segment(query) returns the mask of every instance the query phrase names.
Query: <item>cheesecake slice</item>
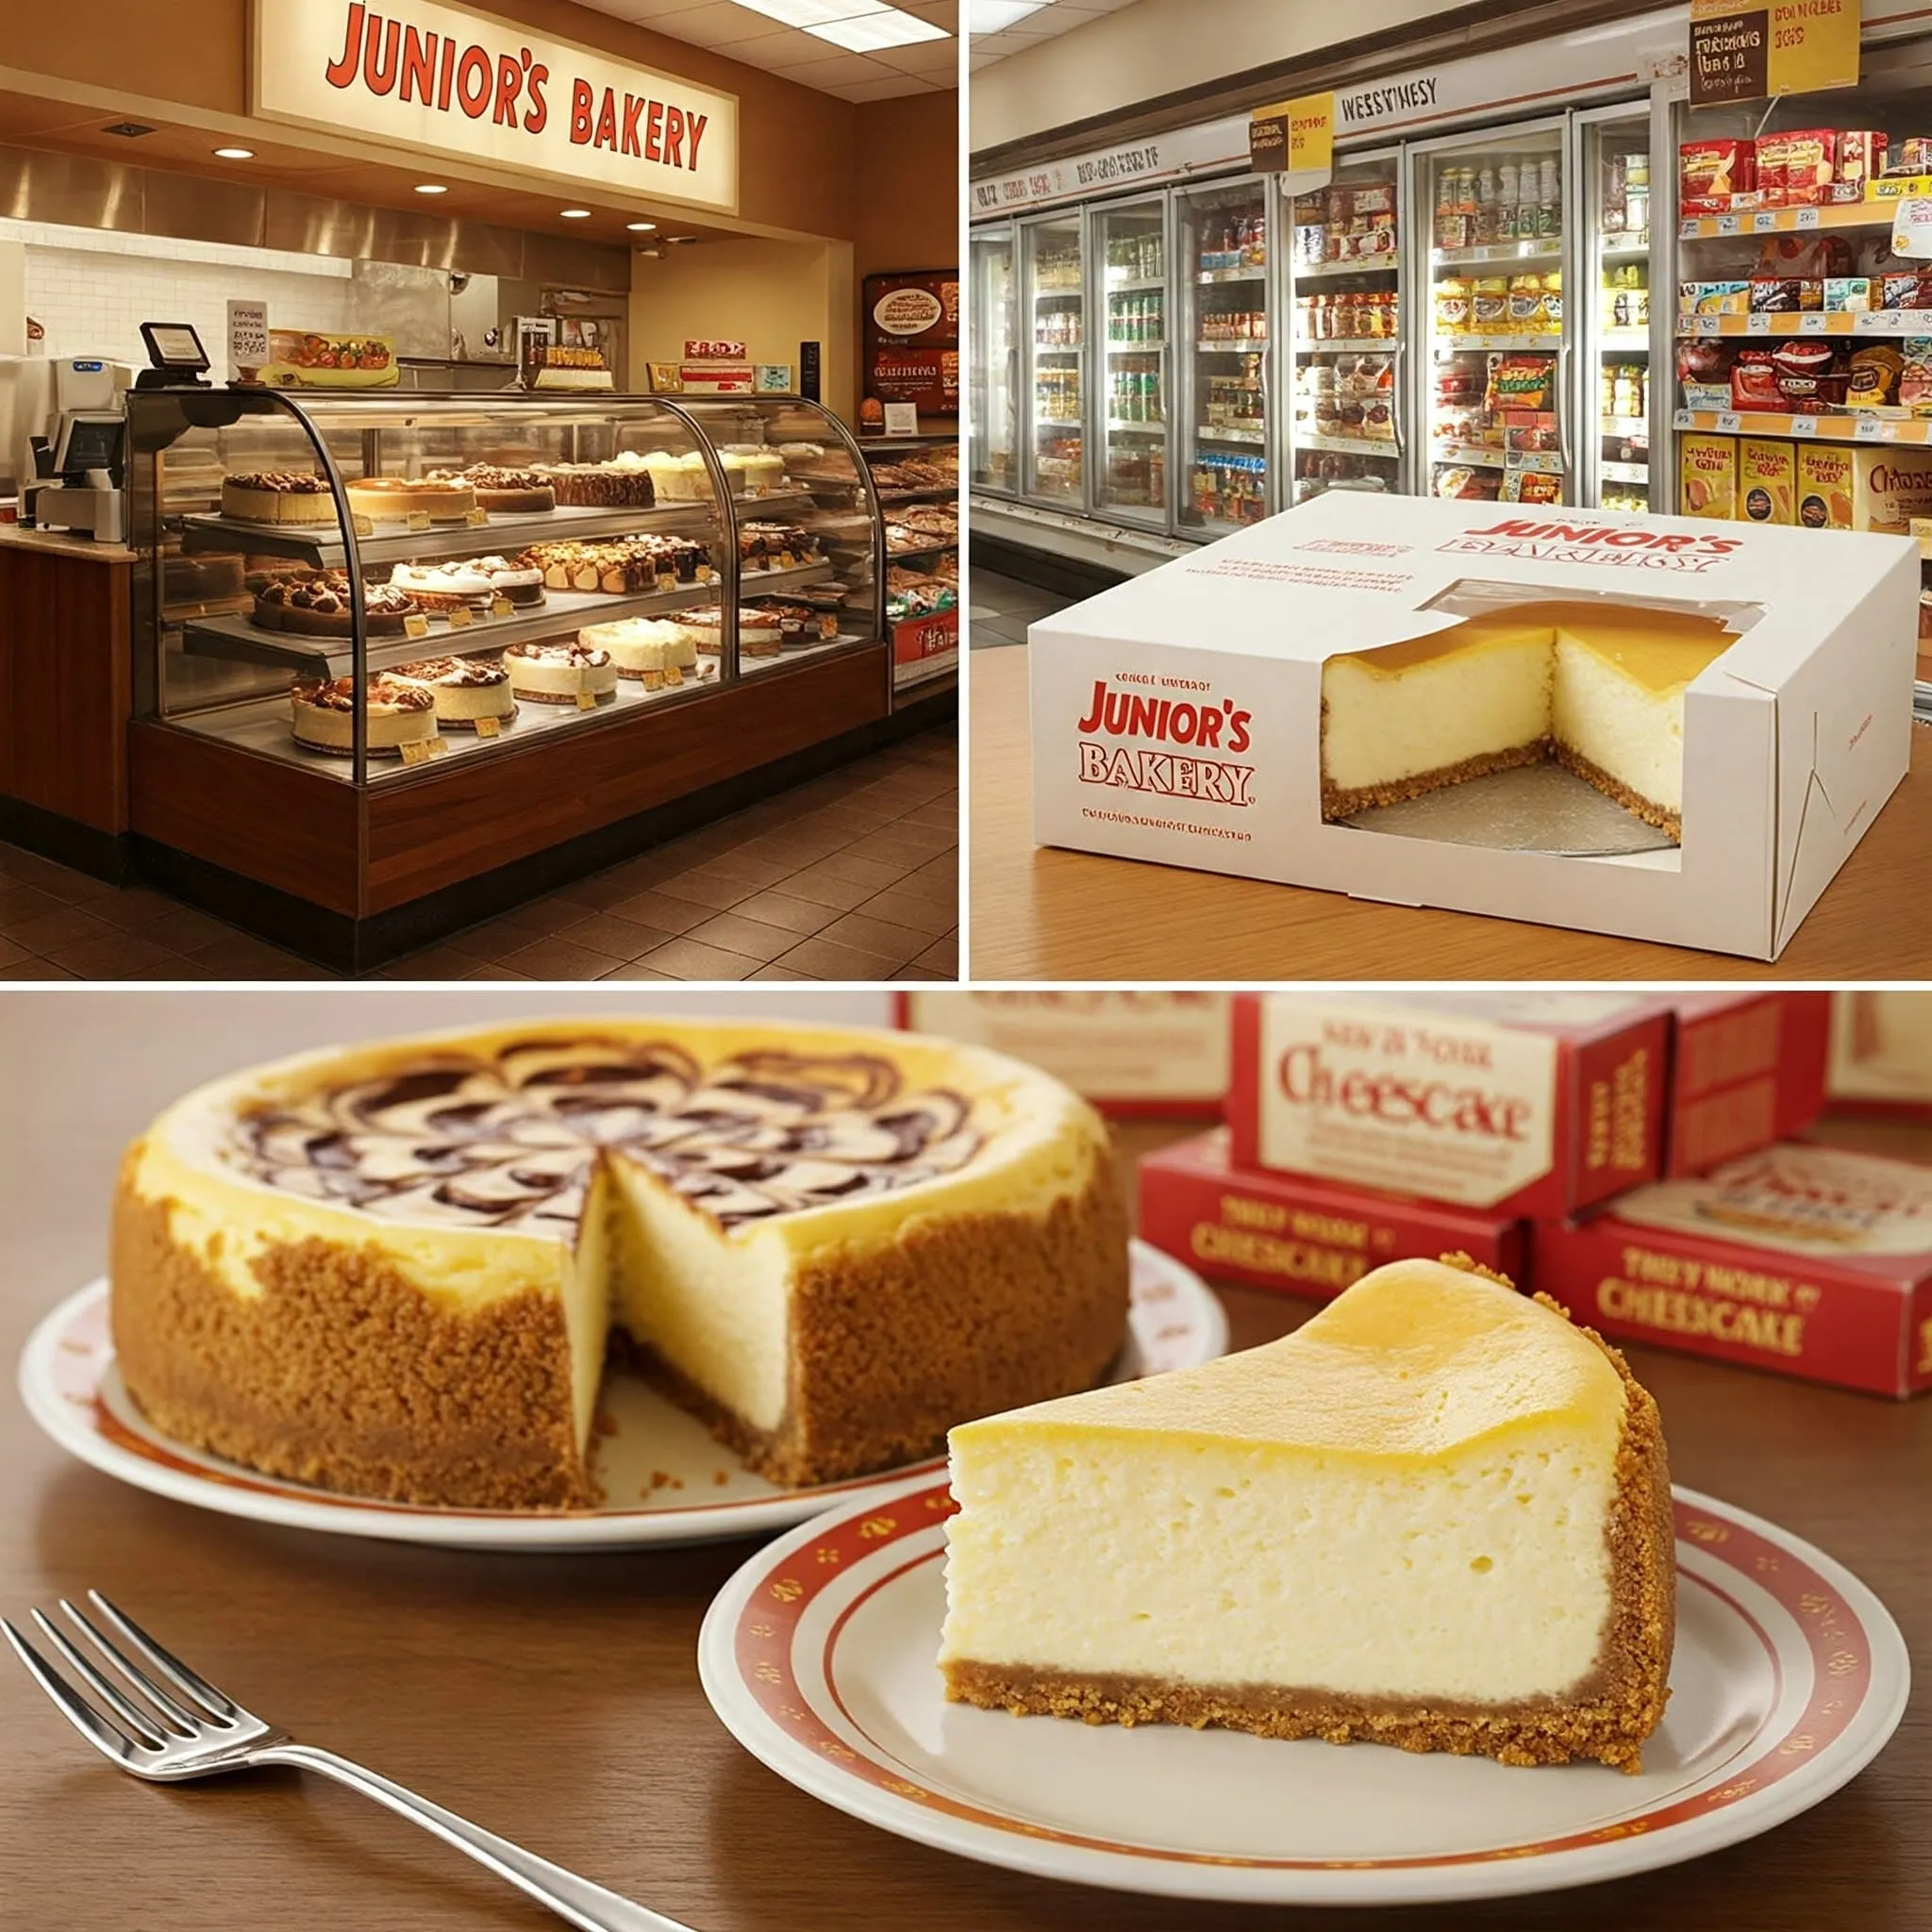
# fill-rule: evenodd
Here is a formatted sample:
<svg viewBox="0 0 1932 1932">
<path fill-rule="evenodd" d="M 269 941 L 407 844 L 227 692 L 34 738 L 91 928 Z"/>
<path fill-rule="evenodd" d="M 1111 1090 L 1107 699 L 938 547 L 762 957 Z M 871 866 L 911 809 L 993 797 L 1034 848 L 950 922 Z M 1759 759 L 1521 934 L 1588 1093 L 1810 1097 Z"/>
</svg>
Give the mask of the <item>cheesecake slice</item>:
<svg viewBox="0 0 1932 1932">
<path fill-rule="evenodd" d="M 1736 640 L 1723 621 L 1693 610 L 1582 602 L 1541 602 L 1477 617 L 1428 636 L 1328 658 L 1323 670 L 1322 762 L 1324 816 L 1331 821 L 1495 772 L 1553 758 L 1641 818 L 1681 841 L 1684 695 L 1689 684 Z"/>
<path fill-rule="evenodd" d="M 1524 1766 L 1590 1758 L 1633 1773 L 1665 1706 L 1674 1623 L 1674 1538 L 1666 1455 L 1656 1407 L 1614 1350 L 1555 1307 L 1455 1257 L 1376 1268 L 1289 1338 L 1192 1369 L 1047 1402 L 953 1429 L 946 1619 L 940 1660 L 949 1698 L 995 1709 L 1125 1724 L 1167 1723 L 1484 1756 Z"/>
</svg>

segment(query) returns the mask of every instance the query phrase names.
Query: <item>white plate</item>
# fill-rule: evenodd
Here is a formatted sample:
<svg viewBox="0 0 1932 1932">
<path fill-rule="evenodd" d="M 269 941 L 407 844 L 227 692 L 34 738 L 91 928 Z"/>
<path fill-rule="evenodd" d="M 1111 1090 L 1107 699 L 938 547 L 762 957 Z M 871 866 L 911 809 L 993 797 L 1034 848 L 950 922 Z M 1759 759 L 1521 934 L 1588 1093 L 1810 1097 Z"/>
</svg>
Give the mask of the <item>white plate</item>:
<svg viewBox="0 0 1932 1932">
<path fill-rule="evenodd" d="M 909 1475 L 943 1470 L 943 1457 L 806 1491 L 779 1489 L 750 1470 L 696 1421 L 631 1374 L 608 1374 L 600 1406 L 615 1426 L 594 1442 L 594 1469 L 608 1500 L 598 1508 L 566 1512 L 463 1510 L 346 1496 L 268 1475 L 175 1442 L 156 1429 L 130 1400 L 117 1371 L 108 1325 L 108 1284 L 99 1279 L 62 1302 L 35 1328 L 20 1361 L 19 1385 L 29 1414 L 53 1440 L 82 1461 L 138 1487 L 207 1508 L 280 1525 L 406 1541 L 477 1549 L 609 1549 L 716 1541 L 788 1528 L 832 1506 L 887 1491 Z M 1128 1334 L 1108 1375 L 1118 1381 L 1205 1361 L 1225 1353 L 1228 1330 L 1220 1304 L 1199 1278 L 1178 1262 L 1139 1241 L 1133 1242 Z"/>
<path fill-rule="evenodd" d="M 942 1478 L 846 1504 L 756 1553 L 720 1592 L 703 1625 L 698 1655 L 704 1689 L 723 1722 L 752 1754 L 799 1788 L 885 1830 L 974 1858 L 1054 1878 L 1153 1893 L 1256 1902 L 1358 1905 L 1492 1896 L 1583 1885 L 1687 1859 L 1769 1829 L 1839 1790 L 1883 1748 L 1906 1708 L 1909 1668 L 1900 1633 L 1879 1601 L 1839 1564 L 1773 1525 L 1688 1491 L 1675 1491 L 1679 1609 L 1670 1708 L 1635 1777 L 1592 1764 L 1524 1770 L 1479 1759 L 1155 1725 L 1126 1729 L 1013 1716 L 945 1702 L 935 1662 L 943 1611 L 943 1525 L 954 1506 Z"/>
</svg>

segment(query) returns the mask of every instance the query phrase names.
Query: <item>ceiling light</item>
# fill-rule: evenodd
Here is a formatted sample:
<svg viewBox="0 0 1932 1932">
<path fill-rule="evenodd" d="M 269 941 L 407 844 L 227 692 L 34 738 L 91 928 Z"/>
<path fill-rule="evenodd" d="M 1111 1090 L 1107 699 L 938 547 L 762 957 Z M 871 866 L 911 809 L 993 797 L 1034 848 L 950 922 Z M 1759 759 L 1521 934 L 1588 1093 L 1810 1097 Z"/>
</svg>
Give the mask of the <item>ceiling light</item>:
<svg viewBox="0 0 1932 1932">
<path fill-rule="evenodd" d="M 857 53 L 951 38 L 945 29 L 895 8 L 888 8 L 881 12 L 809 26 L 806 30 L 814 36 Z"/>
<path fill-rule="evenodd" d="M 698 238 L 691 235 L 668 235 L 661 238 L 666 244 L 681 245 L 695 242 Z"/>
<path fill-rule="evenodd" d="M 1047 0 L 967 0 L 967 26 L 969 35 L 976 37 L 999 32 L 1041 8 Z"/>
<path fill-rule="evenodd" d="M 562 218 L 574 220 L 587 219 L 591 218 L 592 211 L 587 208 L 567 208 L 559 211 Z"/>
<path fill-rule="evenodd" d="M 125 121 L 106 125 L 101 131 L 123 138 L 142 138 L 152 134 L 157 130 L 153 125 L 130 121 Z"/>
<path fill-rule="evenodd" d="M 446 185 L 434 183 L 422 183 L 415 186 L 414 192 L 425 195 L 440 195 L 448 192 Z"/>
<path fill-rule="evenodd" d="M 255 151 L 244 147 L 233 146 L 225 146 L 213 149 L 214 157 L 228 160 L 246 160 L 254 158 Z"/>
<path fill-rule="evenodd" d="M 791 26 L 807 28 L 866 15 L 878 15 L 891 10 L 879 0 L 738 0 L 738 4 L 751 10 Z"/>
<path fill-rule="evenodd" d="M 651 233 L 656 231 L 658 224 L 648 221 L 637 221 L 626 224 L 626 231 L 638 233 Z"/>
</svg>

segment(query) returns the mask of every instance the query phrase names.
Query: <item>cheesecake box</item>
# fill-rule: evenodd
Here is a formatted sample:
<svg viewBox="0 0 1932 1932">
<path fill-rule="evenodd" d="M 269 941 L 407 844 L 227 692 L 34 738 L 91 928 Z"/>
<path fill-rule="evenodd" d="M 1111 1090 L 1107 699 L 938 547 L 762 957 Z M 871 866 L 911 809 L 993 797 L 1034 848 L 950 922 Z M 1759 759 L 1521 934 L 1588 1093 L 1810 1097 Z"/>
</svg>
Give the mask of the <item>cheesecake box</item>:
<svg viewBox="0 0 1932 1932">
<path fill-rule="evenodd" d="M 1228 1132 L 1223 1127 L 1143 1157 L 1138 1175 L 1138 1230 L 1141 1238 L 1210 1276 L 1325 1301 L 1334 1298 L 1367 1272 L 1389 1261 L 1461 1253 L 1524 1287 L 1528 1260 L 1528 1224 L 1519 1216 L 1467 1208 L 1318 1179 L 1237 1167 L 1231 1158 Z"/>
<path fill-rule="evenodd" d="M 1825 1107 L 1827 1056 L 1832 1020 L 1832 995 L 1824 991 L 1780 988 L 1760 992 L 1678 991 L 1663 996 L 1674 1013 L 1668 1072 L 1664 1174 L 1673 1177 L 1694 1174 L 1797 1134 L 1814 1121 Z"/>
<path fill-rule="evenodd" d="M 1538 506 L 1394 497 L 1335 490 L 1033 624 L 1028 655 L 1036 842 L 1416 906 L 1425 905 L 1775 959 L 1907 771 L 1919 588 L 1918 550 L 1909 538 L 1853 531 L 1833 542 L 1830 570 L 1820 570 L 1815 538 L 1803 528 Z M 1609 807 L 1615 829 L 1577 848 L 1547 828 L 1524 841 L 1509 812 L 1448 832 L 1417 824 L 1418 808 L 1475 790 L 1456 784 L 1409 804 L 1324 816 L 1324 665 L 1333 657 L 1431 639 L 1479 613 L 1555 604 L 1624 638 L 1654 610 L 1660 637 L 1717 622 L 1733 641 L 1675 690 L 1643 684 L 1641 667 L 1608 672 L 1620 702 L 1578 712 L 1601 756 L 1586 759 L 1641 799 L 1646 767 L 1669 791 L 1659 830 Z M 1417 732 L 1487 729 L 1497 701 L 1477 676 L 1456 684 L 1456 702 L 1426 707 Z M 1408 770 L 1454 768 L 1430 739 Z M 1411 672 L 1399 656 L 1377 673 L 1393 691 Z"/>
<path fill-rule="evenodd" d="M 1053 990 L 908 991 L 898 996 L 895 1012 L 902 1026 L 1008 1054 L 1063 1080 L 1112 1118 L 1220 1119 L 1227 1088 L 1230 1054 L 1228 995 L 1220 992 L 1158 990 L 1057 989 Z"/>
<path fill-rule="evenodd" d="M 1526 988 L 1504 992 L 1372 993 L 1278 991 L 1235 995 L 1228 1120 L 1233 1165 L 1390 1191 L 1497 1216 L 1567 1215 L 1663 1175 L 1672 1015 L 1667 1000 L 1620 992 L 1547 992 Z"/>
<path fill-rule="evenodd" d="M 1827 1089 L 1834 1110 L 1891 1115 L 1932 1122 L 1932 991 L 1901 990 L 1857 990 L 1833 992 Z"/>
<path fill-rule="evenodd" d="M 1667 1180 L 1622 1197 L 1602 1212 L 1580 1219 L 1538 1221 L 1533 1227 L 1531 1271 L 1536 1286 L 1606 1335 L 1897 1398 L 1932 1390 L 1932 1167 L 1833 1146 L 1783 1142 L 1696 1178 Z"/>
</svg>

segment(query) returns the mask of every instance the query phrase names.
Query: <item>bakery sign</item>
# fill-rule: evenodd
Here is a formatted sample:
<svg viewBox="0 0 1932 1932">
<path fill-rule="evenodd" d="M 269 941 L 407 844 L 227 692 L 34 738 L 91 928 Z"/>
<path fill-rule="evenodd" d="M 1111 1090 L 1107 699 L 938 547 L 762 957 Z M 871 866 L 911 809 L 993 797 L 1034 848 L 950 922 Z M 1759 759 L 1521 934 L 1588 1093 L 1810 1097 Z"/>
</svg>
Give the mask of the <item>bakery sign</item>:
<svg viewBox="0 0 1932 1932">
<path fill-rule="evenodd" d="M 387 144 L 556 176 L 591 187 L 735 212 L 738 197 L 737 98 L 476 11 L 433 0 L 407 0 L 379 9 L 359 0 L 254 0 L 251 108 L 263 118 L 368 137 Z"/>
</svg>

